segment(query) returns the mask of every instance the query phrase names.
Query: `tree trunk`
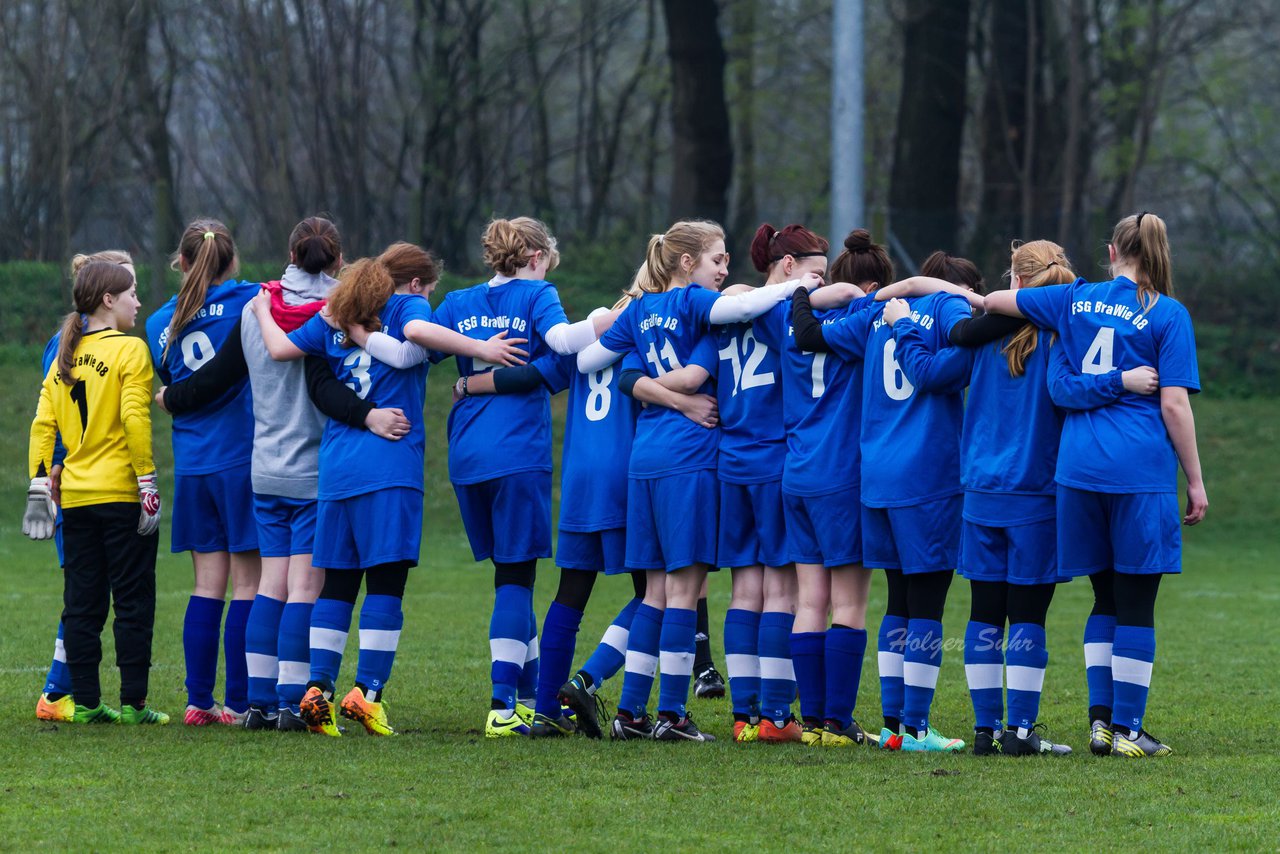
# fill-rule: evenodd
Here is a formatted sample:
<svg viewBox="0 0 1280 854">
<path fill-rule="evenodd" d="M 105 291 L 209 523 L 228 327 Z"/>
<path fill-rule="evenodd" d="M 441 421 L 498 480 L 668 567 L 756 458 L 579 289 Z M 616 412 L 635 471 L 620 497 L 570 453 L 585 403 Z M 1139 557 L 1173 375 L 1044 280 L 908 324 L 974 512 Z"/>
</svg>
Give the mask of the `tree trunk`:
<svg viewBox="0 0 1280 854">
<path fill-rule="evenodd" d="M 673 149 L 673 172 L 670 210 L 672 219 L 705 218 L 723 222 L 727 212 L 727 197 L 733 169 L 733 152 L 724 83 L 726 56 L 718 27 L 718 7 L 715 0 L 664 0 L 672 83 Z"/>
<path fill-rule="evenodd" d="M 902 85 L 890 189 L 890 203 L 893 230 L 911 256 L 918 259 L 935 249 L 953 249 L 957 234 L 960 160 L 966 105 L 966 69 L 968 53 L 969 0 L 907 0 Z"/>
</svg>

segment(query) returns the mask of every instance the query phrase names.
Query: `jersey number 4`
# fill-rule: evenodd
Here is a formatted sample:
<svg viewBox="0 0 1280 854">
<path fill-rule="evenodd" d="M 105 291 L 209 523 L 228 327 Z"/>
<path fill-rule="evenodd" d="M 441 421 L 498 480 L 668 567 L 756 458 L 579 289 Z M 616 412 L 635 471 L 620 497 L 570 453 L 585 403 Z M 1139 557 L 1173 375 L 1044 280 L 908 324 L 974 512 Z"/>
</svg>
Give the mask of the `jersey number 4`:
<svg viewBox="0 0 1280 854">
<path fill-rule="evenodd" d="M 734 336 L 724 348 L 718 351 L 719 358 L 730 362 L 734 381 L 733 396 L 742 390 L 774 384 L 775 378 L 772 372 L 760 372 L 759 368 L 768 352 L 767 346 L 756 339 L 753 330 L 747 328 L 740 338 Z"/>
<path fill-rule="evenodd" d="M 85 384 L 83 380 L 79 380 L 69 387 L 69 397 L 77 404 L 82 424 L 82 431 L 81 440 L 83 441 L 86 430 L 87 432 L 88 410 L 87 392 Z"/>
<path fill-rule="evenodd" d="M 1110 327 L 1102 327 L 1098 331 L 1084 357 L 1081 370 L 1083 374 L 1107 374 L 1114 370 L 1113 354 L 1115 329 Z"/>
</svg>

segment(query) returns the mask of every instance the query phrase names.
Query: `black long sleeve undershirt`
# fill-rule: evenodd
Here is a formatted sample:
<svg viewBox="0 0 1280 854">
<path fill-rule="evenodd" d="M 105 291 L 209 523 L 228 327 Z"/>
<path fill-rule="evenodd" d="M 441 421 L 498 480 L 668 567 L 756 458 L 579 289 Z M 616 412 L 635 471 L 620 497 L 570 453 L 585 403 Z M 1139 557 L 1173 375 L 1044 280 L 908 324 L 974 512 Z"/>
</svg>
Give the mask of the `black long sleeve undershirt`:
<svg viewBox="0 0 1280 854">
<path fill-rule="evenodd" d="M 376 402 L 358 397 L 353 389 L 340 382 L 327 362 L 322 357 L 306 356 L 304 365 L 308 394 L 312 402 L 321 413 L 334 420 L 358 429 L 366 429 L 365 421 L 368 415 L 376 406 Z"/>
<path fill-rule="evenodd" d="M 215 401 L 249 376 L 241 341 L 241 322 L 237 321 L 222 346 L 209 361 L 204 364 L 185 380 L 168 385 L 164 394 L 165 410 L 175 415 L 200 409 Z"/>
<path fill-rule="evenodd" d="M 796 289 L 792 296 L 792 324 L 796 345 L 802 350 L 808 352 L 830 352 L 831 348 L 827 343 L 823 334 L 821 324 L 814 316 L 807 289 Z"/>
<path fill-rule="evenodd" d="M 639 369 L 632 368 L 621 371 L 619 378 L 618 387 L 620 392 L 630 397 L 634 397 L 634 387 L 639 380 L 646 376 L 645 372 Z"/>
<path fill-rule="evenodd" d="M 541 372 L 535 367 L 531 365 L 524 365 L 501 368 L 493 372 L 494 390 L 496 394 L 502 394 L 523 393 L 533 391 L 544 384 Z"/>
<path fill-rule="evenodd" d="M 1018 331 L 1025 324 L 1030 322 L 1025 319 L 996 314 L 985 314 L 963 320 L 954 325 L 949 334 L 949 340 L 952 345 L 973 348 L 999 340 Z"/>
<path fill-rule="evenodd" d="M 248 377 L 248 367 L 244 355 L 241 337 L 241 322 L 237 321 L 222 346 L 213 357 L 185 380 L 170 385 L 165 389 L 164 401 L 166 410 L 175 415 L 200 409 L 215 401 Z M 376 407 L 376 402 L 360 399 L 353 391 L 338 380 L 323 358 L 308 355 L 304 361 L 308 393 L 314 405 L 326 416 L 363 430 L 368 413 Z"/>
</svg>

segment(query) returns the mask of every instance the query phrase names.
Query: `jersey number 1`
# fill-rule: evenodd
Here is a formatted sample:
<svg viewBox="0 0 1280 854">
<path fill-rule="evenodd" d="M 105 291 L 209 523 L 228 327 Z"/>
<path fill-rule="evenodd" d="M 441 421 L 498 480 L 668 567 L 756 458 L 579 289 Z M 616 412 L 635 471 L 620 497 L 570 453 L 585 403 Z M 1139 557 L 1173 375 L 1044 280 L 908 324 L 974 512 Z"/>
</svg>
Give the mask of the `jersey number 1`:
<svg viewBox="0 0 1280 854">
<path fill-rule="evenodd" d="M 87 430 L 88 412 L 88 405 L 86 388 L 84 380 L 78 380 L 69 388 L 69 397 L 77 404 L 82 424 L 82 441 Z"/>
</svg>

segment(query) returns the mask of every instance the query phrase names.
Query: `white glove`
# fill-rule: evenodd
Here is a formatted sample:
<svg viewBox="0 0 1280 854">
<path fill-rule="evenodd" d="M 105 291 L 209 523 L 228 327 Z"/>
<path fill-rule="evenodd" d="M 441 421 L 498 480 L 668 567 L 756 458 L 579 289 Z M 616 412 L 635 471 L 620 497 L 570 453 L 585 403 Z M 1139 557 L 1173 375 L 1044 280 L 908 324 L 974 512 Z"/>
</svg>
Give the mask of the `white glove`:
<svg viewBox="0 0 1280 854">
<path fill-rule="evenodd" d="M 161 504 L 155 472 L 147 475 L 139 476 L 137 480 L 141 508 L 139 525 L 137 529 L 138 533 L 144 536 L 148 536 L 157 532 L 160 522 Z"/>
<path fill-rule="evenodd" d="M 51 497 L 49 478 L 45 477 L 32 478 L 27 495 L 27 502 L 22 524 L 22 533 L 34 540 L 43 540 L 51 538 L 54 533 L 57 508 Z"/>
</svg>

